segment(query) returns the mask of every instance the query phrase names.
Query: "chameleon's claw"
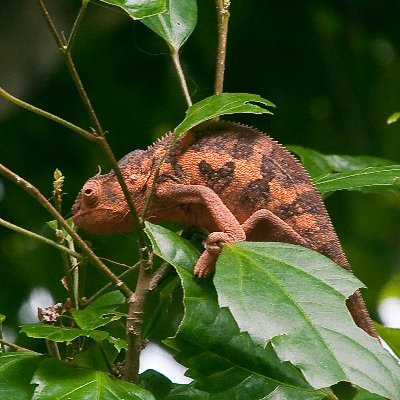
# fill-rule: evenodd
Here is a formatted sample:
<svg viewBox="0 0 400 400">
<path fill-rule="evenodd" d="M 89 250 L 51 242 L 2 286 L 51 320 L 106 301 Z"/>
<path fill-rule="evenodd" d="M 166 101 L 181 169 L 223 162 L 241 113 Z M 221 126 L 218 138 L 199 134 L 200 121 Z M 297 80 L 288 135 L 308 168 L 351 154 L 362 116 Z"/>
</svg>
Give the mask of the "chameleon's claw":
<svg viewBox="0 0 400 400">
<path fill-rule="evenodd" d="M 201 255 L 196 264 L 194 271 L 194 275 L 198 277 L 199 278 L 203 278 L 207 276 L 212 272 L 215 270 L 215 266 L 217 258 L 218 258 L 218 254 L 214 254 L 210 253 L 207 249 Z"/>
</svg>

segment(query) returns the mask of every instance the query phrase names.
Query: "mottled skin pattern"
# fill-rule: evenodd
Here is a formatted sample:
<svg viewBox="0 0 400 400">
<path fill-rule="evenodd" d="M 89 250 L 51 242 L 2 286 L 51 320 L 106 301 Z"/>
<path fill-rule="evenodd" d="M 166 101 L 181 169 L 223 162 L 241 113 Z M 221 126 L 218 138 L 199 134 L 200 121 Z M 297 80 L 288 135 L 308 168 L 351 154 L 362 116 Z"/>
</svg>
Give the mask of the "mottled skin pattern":
<svg viewBox="0 0 400 400">
<path fill-rule="evenodd" d="M 342 249 L 323 203 L 304 168 L 287 150 L 269 137 L 253 128 L 226 122 L 205 124 L 200 130 L 187 132 L 174 146 L 167 157 L 158 177 L 154 196 L 145 217 L 155 223 L 166 220 L 170 220 L 204 228 L 211 232 L 205 243 L 205 250 L 195 267 L 196 276 L 205 276 L 214 269 L 216 259 L 221 250 L 221 243 L 246 240 L 259 241 L 278 241 L 302 245 L 321 253 L 334 261 L 347 270 L 351 270 Z M 127 205 L 115 175 L 111 172 L 106 175 L 98 175 L 88 180 L 78 197 L 73 209 L 73 219 L 78 226 L 91 232 L 104 233 L 127 231 L 134 227 Z M 172 136 L 168 134 L 145 151 L 139 150 L 130 153 L 118 162 L 138 211 L 142 211 L 154 177 L 154 167 L 171 144 Z M 377 336 L 360 293 L 358 291 L 347 300 L 348 307 L 357 325 L 373 336 Z"/>
</svg>

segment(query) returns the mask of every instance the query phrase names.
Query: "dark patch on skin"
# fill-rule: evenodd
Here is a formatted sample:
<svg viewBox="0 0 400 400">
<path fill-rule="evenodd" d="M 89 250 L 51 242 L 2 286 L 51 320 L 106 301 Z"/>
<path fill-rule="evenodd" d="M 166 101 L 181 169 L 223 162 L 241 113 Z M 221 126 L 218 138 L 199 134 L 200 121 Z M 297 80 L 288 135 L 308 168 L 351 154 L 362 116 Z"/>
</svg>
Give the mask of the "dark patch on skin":
<svg viewBox="0 0 400 400">
<path fill-rule="evenodd" d="M 229 185 L 234 178 L 235 165 L 234 162 L 226 162 L 221 168 L 217 169 L 212 168 L 212 166 L 204 160 L 199 163 L 198 168 L 200 173 L 203 177 L 205 181 L 206 185 L 218 193 L 222 193 Z"/>
<path fill-rule="evenodd" d="M 255 138 L 251 136 L 247 137 L 249 138 L 244 139 L 242 138 L 237 140 L 235 144 L 233 145 L 231 150 L 230 152 L 233 158 L 240 159 L 249 159 L 251 158 L 253 154 L 253 150 L 255 146 Z"/>
<path fill-rule="evenodd" d="M 262 176 L 269 179 L 267 180 L 269 181 L 273 179 L 273 178 L 277 176 L 277 168 L 271 161 L 271 156 L 264 155 L 262 158 L 260 169 Z"/>
<path fill-rule="evenodd" d="M 184 171 L 181 165 L 180 164 L 175 162 L 172 166 L 174 171 L 175 176 L 179 179 L 182 180 L 184 179 L 185 175 Z"/>
<path fill-rule="evenodd" d="M 252 206 L 253 205 L 259 203 L 260 201 L 264 201 L 269 197 L 269 192 L 268 179 L 259 179 L 250 182 L 242 193 L 241 201 L 245 204 L 250 202 Z"/>
<path fill-rule="evenodd" d="M 291 204 L 284 204 L 280 205 L 276 211 L 277 215 L 281 216 L 285 219 L 289 218 L 295 215 L 306 214 L 319 215 L 323 212 L 319 203 L 318 199 L 313 191 L 306 191 L 308 192 L 299 193 L 295 201 Z"/>
</svg>

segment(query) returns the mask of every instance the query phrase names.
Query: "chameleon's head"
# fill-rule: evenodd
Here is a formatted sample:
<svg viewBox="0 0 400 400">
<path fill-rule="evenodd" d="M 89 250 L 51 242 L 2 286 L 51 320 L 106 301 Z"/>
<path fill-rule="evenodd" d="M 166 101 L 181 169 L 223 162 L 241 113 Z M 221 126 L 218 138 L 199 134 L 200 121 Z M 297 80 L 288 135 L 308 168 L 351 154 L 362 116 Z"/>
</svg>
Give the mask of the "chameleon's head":
<svg viewBox="0 0 400 400">
<path fill-rule="evenodd" d="M 74 223 L 80 228 L 93 233 L 109 233 L 125 231 L 132 229 L 133 224 L 126 201 L 114 173 L 104 175 L 98 175 L 91 178 L 86 182 L 79 194 L 72 209 Z"/>
</svg>

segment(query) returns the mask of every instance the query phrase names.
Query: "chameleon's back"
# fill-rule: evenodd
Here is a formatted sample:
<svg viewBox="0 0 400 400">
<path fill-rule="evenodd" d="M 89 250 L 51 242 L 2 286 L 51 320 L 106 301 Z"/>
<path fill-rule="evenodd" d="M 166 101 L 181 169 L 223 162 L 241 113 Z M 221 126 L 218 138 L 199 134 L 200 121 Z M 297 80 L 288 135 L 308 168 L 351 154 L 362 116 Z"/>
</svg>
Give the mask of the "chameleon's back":
<svg viewBox="0 0 400 400">
<path fill-rule="evenodd" d="M 309 247 L 327 256 L 344 267 L 349 268 L 323 203 L 309 176 L 302 166 L 286 149 L 270 138 L 256 129 L 236 124 L 223 122 L 210 125 L 205 130 L 196 133 L 196 141 L 189 145 L 183 153 L 177 157 L 175 167 L 180 169 L 186 184 L 196 184 L 208 186 L 216 192 L 224 203 L 241 223 L 248 219 L 256 210 L 268 209 L 289 225 L 307 241 Z M 262 225 L 247 240 L 269 241 L 273 239 Z"/>
</svg>

